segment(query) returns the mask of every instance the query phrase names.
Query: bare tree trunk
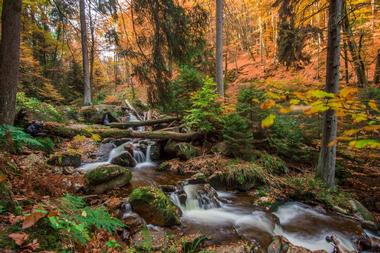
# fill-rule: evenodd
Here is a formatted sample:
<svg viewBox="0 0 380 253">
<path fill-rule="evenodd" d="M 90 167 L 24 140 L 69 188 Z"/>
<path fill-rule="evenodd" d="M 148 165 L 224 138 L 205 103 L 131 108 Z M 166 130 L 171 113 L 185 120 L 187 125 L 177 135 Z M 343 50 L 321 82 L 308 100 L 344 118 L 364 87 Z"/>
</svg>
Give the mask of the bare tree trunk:
<svg viewBox="0 0 380 253">
<path fill-rule="evenodd" d="M 92 104 L 91 91 L 90 73 L 89 64 L 88 49 L 87 30 L 86 15 L 85 6 L 85 0 L 80 0 L 80 12 L 81 34 L 82 54 L 83 64 L 83 68 L 84 90 L 84 105 L 90 105 Z"/>
<path fill-rule="evenodd" d="M 20 59 L 20 40 L 21 18 L 22 0 L 3 0 L 1 29 L 0 59 L 0 124 L 13 124 L 16 112 L 16 96 L 17 90 Z"/>
<path fill-rule="evenodd" d="M 348 62 L 349 62 L 348 56 L 348 52 L 346 39 L 344 36 L 343 41 L 344 58 L 345 70 L 344 68 L 345 72 L 345 82 L 347 86 L 349 83 L 349 71 L 348 66 L 349 66 Z"/>
<path fill-rule="evenodd" d="M 374 82 L 376 84 L 380 84 L 380 49 L 378 49 L 376 60 L 376 65 L 375 69 Z"/>
<path fill-rule="evenodd" d="M 93 84 L 94 82 L 94 71 L 95 53 L 95 21 L 92 16 L 91 5 L 88 6 L 89 12 L 90 31 L 91 36 L 91 40 L 90 57 L 90 84 Z"/>
<path fill-rule="evenodd" d="M 329 13 L 328 38 L 326 85 L 325 89 L 327 92 L 338 93 L 339 89 L 339 77 L 340 55 L 340 19 L 342 12 L 342 0 L 330 0 Z M 330 109 L 324 113 L 323 132 L 321 150 L 317 170 L 317 176 L 321 178 L 327 185 L 332 186 L 335 184 L 336 149 L 336 144 L 335 144 L 337 133 L 337 119 L 336 112 Z"/>
<path fill-rule="evenodd" d="M 351 55 L 354 66 L 355 71 L 357 78 L 358 86 L 360 87 L 364 87 L 368 86 L 368 82 L 366 74 L 365 65 L 361 56 L 360 51 L 354 39 L 353 34 L 350 23 L 346 5 L 344 5 L 343 10 L 343 23 L 342 21 L 343 30 L 346 36 L 347 45 Z"/>
<path fill-rule="evenodd" d="M 216 0 L 216 80 L 218 93 L 219 93 L 221 97 L 224 97 L 224 89 L 223 68 L 223 16 L 224 0 Z"/>
</svg>

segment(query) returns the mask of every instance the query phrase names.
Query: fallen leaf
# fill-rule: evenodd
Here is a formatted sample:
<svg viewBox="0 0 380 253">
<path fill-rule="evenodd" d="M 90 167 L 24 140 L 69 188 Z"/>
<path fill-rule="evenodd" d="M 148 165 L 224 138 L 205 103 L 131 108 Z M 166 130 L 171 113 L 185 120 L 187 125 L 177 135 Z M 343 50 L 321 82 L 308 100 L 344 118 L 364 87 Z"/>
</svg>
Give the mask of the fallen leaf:
<svg viewBox="0 0 380 253">
<path fill-rule="evenodd" d="M 41 219 L 45 217 L 47 213 L 35 212 L 25 218 L 24 223 L 23 221 L 22 229 L 26 229 L 31 227 Z"/>
<path fill-rule="evenodd" d="M 24 216 L 20 215 L 21 216 L 16 216 L 12 214 L 13 215 L 10 215 L 8 219 L 10 224 L 13 225 L 19 222 L 24 220 L 25 218 Z"/>
<path fill-rule="evenodd" d="M 23 232 L 20 232 L 16 233 L 12 233 L 7 236 L 12 239 L 18 246 L 21 246 L 29 237 L 29 235 Z"/>
<path fill-rule="evenodd" d="M 37 239 L 34 239 L 33 242 L 30 243 L 26 245 L 26 248 L 28 248 L 32 250 L 33 251 L 34 251 L 39 248 L 40 245 L 39 244 Z"/>
<path fill-rule="evenodd" d="M 5 176 L 1 175 L 0 176 L 0 183 L 4 182 L 7 178 Z"/>
</svg>

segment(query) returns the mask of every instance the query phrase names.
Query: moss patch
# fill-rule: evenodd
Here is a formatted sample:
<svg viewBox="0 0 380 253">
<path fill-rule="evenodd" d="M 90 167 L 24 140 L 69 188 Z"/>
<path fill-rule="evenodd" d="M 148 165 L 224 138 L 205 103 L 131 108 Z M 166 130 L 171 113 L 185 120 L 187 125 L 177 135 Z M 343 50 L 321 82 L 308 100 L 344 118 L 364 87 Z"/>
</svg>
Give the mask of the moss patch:
<svg viewBox="0 0 380 253">
<path fill-rule="evenodd" d="M 269 173 L 276 175 L 280 175 L 287 174 L 289 170 L 285 162 L 280 158 L 276 156 L 269 154 L 265 152 L 261 152 L 257 155 L 259 156 L 257 163 L 264 167 Z"/>
<path fill-rule="evenodd" d="M 161 190 L 157 188 L 153 187 L 142 187 L 134 189 L 129 198 L 131 204 L 133 209 L 138 213 L 148 222 L 155 225 L 164 226 L 180 225 L 179 216 L 179 210 Z"/>
</svg>

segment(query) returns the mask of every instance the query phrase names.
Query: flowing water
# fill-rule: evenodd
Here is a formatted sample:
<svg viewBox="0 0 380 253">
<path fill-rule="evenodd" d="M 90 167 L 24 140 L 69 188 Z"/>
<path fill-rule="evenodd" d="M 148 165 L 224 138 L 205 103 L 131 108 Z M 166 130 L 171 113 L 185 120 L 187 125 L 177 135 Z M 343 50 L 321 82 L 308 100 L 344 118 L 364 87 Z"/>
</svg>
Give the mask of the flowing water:
<svg viewBox="0 0 380 253">
<path fill-rule="evenodd" d="M 107 161 L 83 165 L 80 169 L 87 171 L 109 163 L 116 157 L 125 151 L 127 147 L 133 147 L 133 156 L 137 163 L 136 167 L 132 169 L 132 188 L 147 185 L 177 185 L 177 191 L 170 195 L 171 200 L 182 210 L 182 224 L 181 228 L 184 233 L 202 233 L 216 242 L 231 241 L 242 238 L 258 242 L 264 249 L 268 246 L 275 235 L 283 236 L 296 246 L 300 246 L 312 250 L 325 250 L 329 252 L 333 252 L 333 246 L 326 241 L 326 237 L 335 234 L 347 250 L 355 250 L 351 238 L 361 236 L 365 233 L 370 236 L 376 237 L 376 235 L 362 229 L 358 223 L 350 219 L 334 214 L 327 213 L 319 208 L 314 208 L 298 202 L 290 202 L 282 204 L 273 212 L 269 212 L 259 207 L 252 205 L 253 201 L 251 196 L 243 193 L 217 192 L 210 185 L 196 184 L 180 184 L 186 178 L 168 173 L 159 172 L 155 169 L 157 165 L 151 158 L 152 141 L 142 140 L 133 140 L 114 148 L 109 154 Z M 180 193 L 185 193 L 186 199 L 181 201 Z"/>
</svg>

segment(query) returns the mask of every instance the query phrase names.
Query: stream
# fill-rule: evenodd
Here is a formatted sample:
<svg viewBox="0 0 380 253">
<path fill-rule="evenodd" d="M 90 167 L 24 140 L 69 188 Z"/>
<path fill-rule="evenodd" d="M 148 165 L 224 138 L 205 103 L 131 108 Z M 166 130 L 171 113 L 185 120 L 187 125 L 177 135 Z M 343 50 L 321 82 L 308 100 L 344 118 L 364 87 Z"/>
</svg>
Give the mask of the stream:
<svg viewBox="0 0 380 253">
<path fill-rule="evenodd" d="M 216 242 L 233 241 L 242 238 L 259 243 L 263 249 L 267 248 L 275 235 L 281 235 L 288 239 L 292 244 L 311 250 L 325 250 L 332 253 L 335 247 L 325 240 L 334 233 L 346 249 L 351 251 L 355 251 L 352 240 L 365 234 L 373 238 L 378 238 L 375 234 L 362 229 L 359 223 L 351 219 L 343 217 L 333 213 L 328 213 L 321 208 L 313 207 L 297 202 L 287 202 L 280 205 L 272 213 L 260 207 L 252 205 L 253 201 L 251 196 L 247 193 L 215 191 L 211 186 L 202 184 L 187 184 L 185 177 L 165 172 L 160 172 L 156 170 L 158 163 L 152 161 L 151 155 L 152 149 L 156 144 L 150 140 L 138 140 L 132 139 L 120 145 L 108 144 L 114 146 L 109 147 L 108 160 L 104 157 L 97 162 L 83 165 L 79 170 L 88 171 L 110 163 L 112 159 L 124 152 L 126 145 L 133 146 L 133 156 L 137 164 L 132 170 L 132 188 L 147 185 L 177 185 L 177 191 L 170 193 L 170 200 L 182 210 L 181 225 L 182 233 L 201 233 Z M 187 196 L 186 201 L 180 201 L 179 191 L 185 192 Z"/>
</svg>

